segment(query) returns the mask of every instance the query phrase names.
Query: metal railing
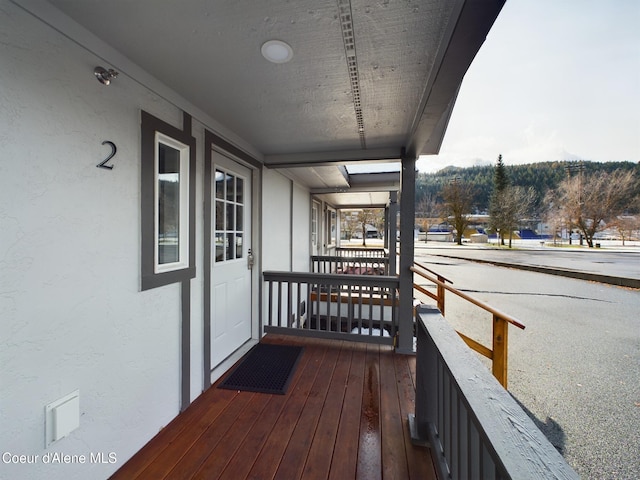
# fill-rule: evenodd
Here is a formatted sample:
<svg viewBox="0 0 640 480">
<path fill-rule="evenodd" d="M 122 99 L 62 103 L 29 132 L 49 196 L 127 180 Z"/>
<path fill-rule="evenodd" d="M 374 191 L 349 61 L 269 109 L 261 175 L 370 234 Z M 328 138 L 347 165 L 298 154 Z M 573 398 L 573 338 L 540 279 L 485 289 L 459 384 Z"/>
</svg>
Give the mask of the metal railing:
<svg viewBox="0 0 640 480">
<path fill-rule="evenodd" d="M 536 480 L 541 478 L 574 479 L 578 477 L 556 449 L 547 439 L 509 393 L 493 378 L 475 355 L 461 342 L 451 326 L 433 306 L 422 305 L 417 308 L 416 321 L 416 333 L 417 337 L 415 414 L 408 417 L 413 442 L 420 445 L 428 445 L 435 462 L 439 478 L 462 479 L 470 478 Z"/>
<path fill-rule="evenodd" d="M 420 286 L 413 284 L 415 289 L 437 301 L 440 312 L 444 315 L 445 307 L 445 289 L 493 315 L 492 327 L 492 349 L 459 332 L 457 332 L 469 347 L 492 361 L 492 373 L 506 390 L 508 383 L 508 325 L 511 324 L 521 329 L 525 329 L 524 325 L 514 318 L 476 299 L 447 284 L 445 277 L 429 275 L 434 273 L 418 262 L 414 262 L 414 267 L 411 267 L 411 271 L 423 278 L 437 284 L 437 296 Z"/>
<path fill-rule="evenodd" d="M 368 275 L 389 275 L 389 257 L 363 256 L 311 256 L 311 271 L 318 273 L 332 273 L 345 274 Z"/>
<path fill-rule="evenodd" d="M 262 273 L 265 284 L 265 301 L 264 332 L 269 332 L 387 344 L 394 345 L 398 325 L 397 312 L 399 280 L 395 277 L 380 275 L 331 274 L 311 272 L 281 272 L 267 271 Z"/>
</svg>

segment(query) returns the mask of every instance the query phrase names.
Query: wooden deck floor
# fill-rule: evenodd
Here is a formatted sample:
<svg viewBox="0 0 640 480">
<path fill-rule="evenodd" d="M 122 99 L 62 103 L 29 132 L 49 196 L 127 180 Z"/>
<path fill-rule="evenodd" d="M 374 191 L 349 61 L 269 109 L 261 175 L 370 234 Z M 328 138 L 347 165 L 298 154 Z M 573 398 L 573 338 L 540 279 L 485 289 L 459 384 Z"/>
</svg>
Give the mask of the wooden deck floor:
<svg viewBox="0 0 640 480">
<path fill-rule="evenodd" d="M 406 414 L 414 412 L 415 382 L 415 357 L 395 354 L 390 347 L 355 343 L 269 335 L 262 342 L 305 345 L 305 350 L 286 395 L 275 395 L 210 388 L 114 474 L 113 479 L 246 479 L 403 479 L 436 479 L 429 450 L 411 445 Z"/>
</svg>

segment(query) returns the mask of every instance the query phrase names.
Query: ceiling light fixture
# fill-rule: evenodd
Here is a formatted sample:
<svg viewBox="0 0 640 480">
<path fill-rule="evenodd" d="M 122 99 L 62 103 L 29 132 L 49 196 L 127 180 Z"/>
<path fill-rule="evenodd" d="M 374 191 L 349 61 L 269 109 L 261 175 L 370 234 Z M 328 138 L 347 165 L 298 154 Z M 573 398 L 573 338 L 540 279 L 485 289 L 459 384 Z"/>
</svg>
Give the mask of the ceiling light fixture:
<svg viewBox="0 0 640 480">
<path fill-rule="evenodd" d="M 280 40 L 271 40 L 264 43 L 261 48 L 261 53 L 265 59 L 273 63 L 279 64 L 289 62 L 293 56 L 293 51 L 290 45 Z"/>
</svg>

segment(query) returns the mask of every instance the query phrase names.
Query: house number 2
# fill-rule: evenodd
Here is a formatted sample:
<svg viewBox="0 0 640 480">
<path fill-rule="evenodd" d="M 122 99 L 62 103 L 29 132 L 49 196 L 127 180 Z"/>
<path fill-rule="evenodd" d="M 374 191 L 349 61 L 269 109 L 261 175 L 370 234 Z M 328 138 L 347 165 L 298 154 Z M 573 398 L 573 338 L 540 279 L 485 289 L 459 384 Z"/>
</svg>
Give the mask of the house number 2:
<svg viewBox="0 0 640 480">
<path fill-rule="evenodd" d="M 114 165 L 106 165 L 106 163 L 110 160 L 116 155 L 117 149 L 116 145 L 113 142 L 109 141 L 104 141 L 103 140 L 102 145 L 109 145 L 111 148 L 111 152 L 100 164 L 96 165 L 98 168 L 102 168 L 112 170 L 114 167 Z"/>
</svg>

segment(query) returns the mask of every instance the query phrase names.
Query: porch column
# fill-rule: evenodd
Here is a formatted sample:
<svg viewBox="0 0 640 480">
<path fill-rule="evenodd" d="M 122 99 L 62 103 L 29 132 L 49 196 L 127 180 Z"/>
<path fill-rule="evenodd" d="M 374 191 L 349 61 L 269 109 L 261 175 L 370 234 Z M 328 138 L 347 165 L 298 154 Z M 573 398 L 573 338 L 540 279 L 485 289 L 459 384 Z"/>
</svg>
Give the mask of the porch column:
<svg viewBox="0 0 640 480">
<path fill-rule="evenodd" d="M 397 352 L 410 354 L 414 353 L 413 342 L 413 274 L 410 269 L 414 262 L 414 238 L 415 216 L 415 170 L 416 158 L 407 156 L 403 151 L 401 177 L 400 222 L 400 254 L 399 277 L 399 334 L 397 348 Z"/>
<path fill-rule="evenodd" d="M 397 236 L 397 214 L 398 210 L 397 195 L 397 191 L 392 191 L 390 194 L 390 204 L 386 211 L 388 216 L 387 221 L 387 226 L 386 230 L 388 243 L 387 247 L 389 251 L 389 275 L 396 275 L 397 269 L 397 244 L 396 240 Z"/>
<path fill-rule="evenodd" d="M 389 212 L 390 206 L 386 206 L 384 212 L 384 239 L 383 248 L 388 249 L 389 247 L 390 230 L 389 223 Z"/>
</svg>

